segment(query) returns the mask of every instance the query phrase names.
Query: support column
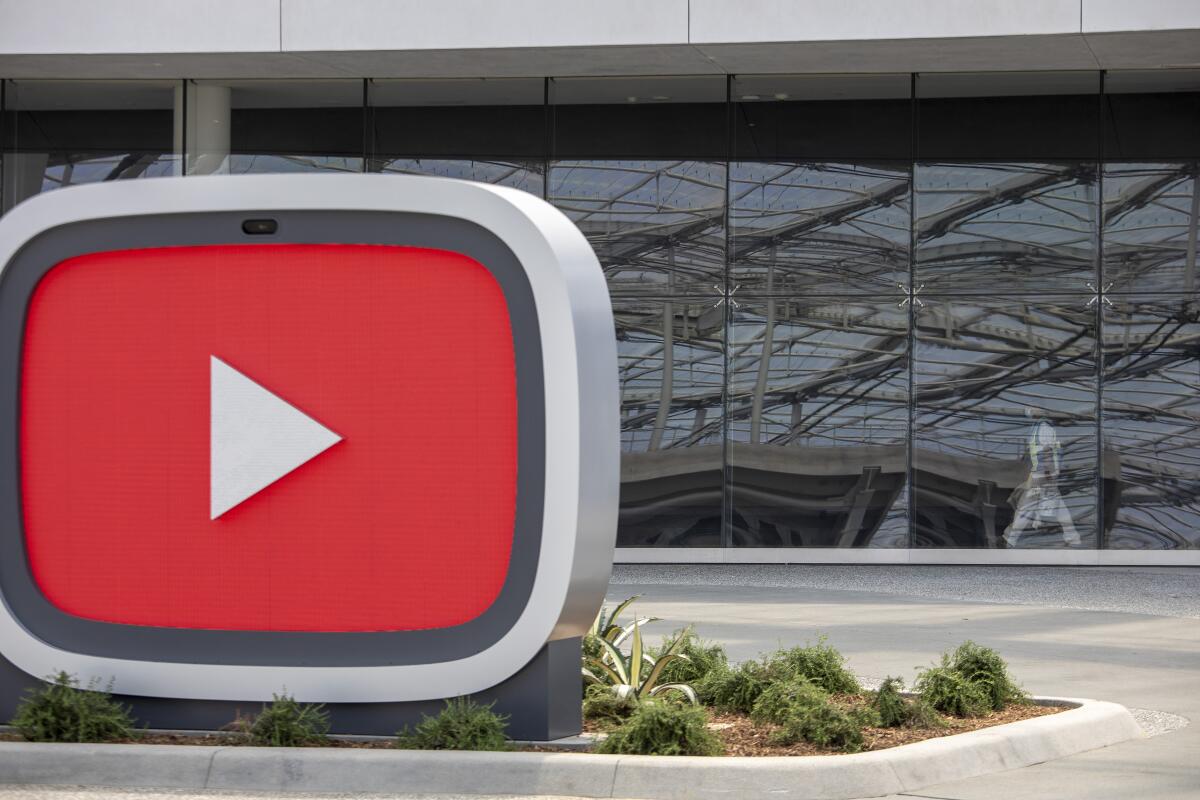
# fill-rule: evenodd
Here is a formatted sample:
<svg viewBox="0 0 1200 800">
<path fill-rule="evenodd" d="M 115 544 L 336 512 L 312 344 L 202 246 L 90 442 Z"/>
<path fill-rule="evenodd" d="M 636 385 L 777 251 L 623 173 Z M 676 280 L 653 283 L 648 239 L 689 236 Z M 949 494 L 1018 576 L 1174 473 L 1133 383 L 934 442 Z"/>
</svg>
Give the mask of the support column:
<svg viewBox="0 0 1200 800">
<path fill-rule="evenodd" d="M 187 146 L 182 161 L 186 174 L 227 174 L 229 170 L 231 119 L 231 87 L 189 81 L 186 86 L 181 85 L 176 88 L 175 103 L 175 148 L 179 153 Z"/>
</svg>

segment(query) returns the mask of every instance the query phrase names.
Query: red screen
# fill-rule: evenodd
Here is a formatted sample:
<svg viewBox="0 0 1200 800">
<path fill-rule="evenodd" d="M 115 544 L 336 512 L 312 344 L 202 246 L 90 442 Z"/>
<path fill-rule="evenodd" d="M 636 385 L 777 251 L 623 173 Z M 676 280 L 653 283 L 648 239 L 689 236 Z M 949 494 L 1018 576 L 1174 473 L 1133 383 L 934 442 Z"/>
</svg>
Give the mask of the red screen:
<svg viewBox="0 0 1200 800">
<path fill-rule="evenodd" d="M 21 476 L 25 537 L 33 574 L 44 595 L 64 612 L 99 621 L 167 627 L 272 631 L 373 631 L 439 628 L 471 621 L 495 601 L 507 573 L 514 525 L 517 461 L 516 380 L 511 327 L 502 289 L 484 266 L 461 254 L 441 250 L 369 245 L 233 245 L 115 251 L 70 258 L 49 271 L 31 297 L 23 347 L 20 432 Z M 210 358 L 214 356 L 344 438 L 217 518 L 209 519 Z"/>
</svg>

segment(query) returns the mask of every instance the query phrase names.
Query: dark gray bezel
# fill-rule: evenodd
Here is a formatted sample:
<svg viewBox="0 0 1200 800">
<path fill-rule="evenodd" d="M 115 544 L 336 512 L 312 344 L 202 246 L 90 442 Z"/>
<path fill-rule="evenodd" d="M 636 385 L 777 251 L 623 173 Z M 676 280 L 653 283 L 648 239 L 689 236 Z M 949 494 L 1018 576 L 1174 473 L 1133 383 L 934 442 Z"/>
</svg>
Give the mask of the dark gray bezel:
<svg viewBox="0 0 1200 800">
<path fill-rule="evenodd" d="M 0 507 L 7 509 L 9 523 L 0 534 L 0 597 L 30 633 L 55 648 L 97 656 L 178 663 L 276 666 L 386 666 L 451 661 L 479 653 L 496 643 L 517 622 L 528 603 L 537 569 L 542 536 L 545 466 L 545 400 L 540 333 L 532 290 L 520 261 L 504 242 L 483 227 L 461 218 L 402 212 L 280 211 L 257 209 L 252 211 L 167 214 L 89 220 L 51 228 L 29 241 L 3 269 L 0 294 L 0 455 Z M 484 265 L 500 284 L 508 306 L 516 365 L 518 413 L 518 467 L 516 513 L 508 571 L 497 599 L 481 616 L 460 625 L 437 629 L 358 633 L 276 632 L 184 629 L 105 623 L 67 614 L 45 599 L 33 578 L 26 551 L 20 490 L 19 399 L 25 315 L 31 295 L 44 275 L 62 260 L 87 253 L 158 247 L 228 244 L 320 244 L 324 243 L 399 245 L 442 249 L 462 253 Z M 279 227 L 274 235 L 246 235 L 240 226 L 247 218 L 277 219 Z"/>
</svg>

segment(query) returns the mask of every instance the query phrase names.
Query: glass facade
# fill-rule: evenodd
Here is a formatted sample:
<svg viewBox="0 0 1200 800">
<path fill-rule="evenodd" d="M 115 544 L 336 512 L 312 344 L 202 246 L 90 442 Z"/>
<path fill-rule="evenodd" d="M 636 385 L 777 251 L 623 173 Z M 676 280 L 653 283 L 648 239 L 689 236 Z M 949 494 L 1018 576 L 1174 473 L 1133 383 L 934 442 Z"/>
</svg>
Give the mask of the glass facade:
<svg viewBox="0 0 1200 800">
<path fill-rule="evenodd" d="M 1196 267 L 1200 187 L 1200 70 L 1112 72 L 849 75 L 272 81 L 0 81 L 0 196 L 5 211 L 32 194 L 78 183 L 180 174 L 328 171 L 437 175 L 496 183 L 545 197 L 578 225 L 596 249 L 612 292 L 622 397 L 620 546 L 757 548 L 1200 549 L 1200 292 Z"/>
<path fill-rule="evenodd" d="M 180 174 L 180 158 L 173 134 L 176 81 L 117 81 L 113 82 L 20 80 L 1 81 L 3 106 L 0 116 L 0 135 L 3 144 L 0 166 L 0 210 L 6 211 L 30 196 L 61 187 L 85 183 Z"/>
</svg>

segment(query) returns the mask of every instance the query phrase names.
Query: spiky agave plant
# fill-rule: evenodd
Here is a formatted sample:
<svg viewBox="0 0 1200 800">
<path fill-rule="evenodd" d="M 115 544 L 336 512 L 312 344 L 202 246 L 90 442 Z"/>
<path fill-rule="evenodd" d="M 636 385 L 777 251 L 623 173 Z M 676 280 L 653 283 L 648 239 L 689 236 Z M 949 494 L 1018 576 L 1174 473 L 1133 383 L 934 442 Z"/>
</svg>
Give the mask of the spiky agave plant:
<svg viewBox="0 0 1200 800">
<path fill-rule="evenodd" d="M 590 657 L 600 658 L 605 652 L 599 642 L 604 640 L 618 647 L 631 635 L 634 630 L 649 622 L 658 621 L 655 617 L 636 617 L 627 625 L 620 624 L 619 619 L 622 613 L 632 605 L 641 595 L 634 595 L 621 602 L 610 613 L 607 606 L 601 608 L 583 642 L 583 653 L 585 661 Z"/>
<path fill-rule="evenodd" d="M 693 705 L 699 704 L 693 687 L 683 683 L 659 683 L 665 667 L 675 660 L 689 660 L 681 651 L 691 627 L 685 629 L 655 657 L 645 652 L 640 624 L 630 624 L 628 633 L 620 638 L 630 640 L 629 654 L 623 653 L 619 645 L 602 636 L 597 639 L 601 652 L 599 656 L 588 656 L 581 672 L 586 682 L 608 687 L 618 697 L 636 702 L 668 692 L 680 693 Z"/>
</svg>

